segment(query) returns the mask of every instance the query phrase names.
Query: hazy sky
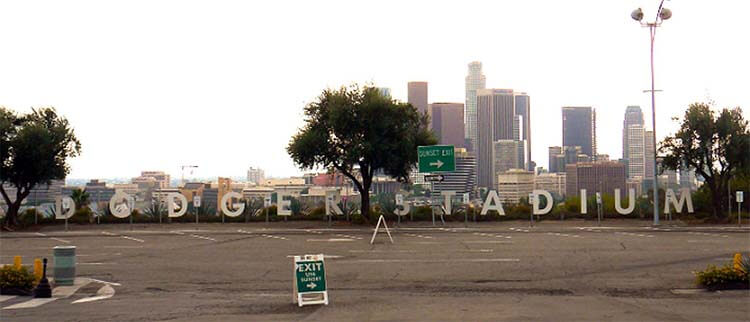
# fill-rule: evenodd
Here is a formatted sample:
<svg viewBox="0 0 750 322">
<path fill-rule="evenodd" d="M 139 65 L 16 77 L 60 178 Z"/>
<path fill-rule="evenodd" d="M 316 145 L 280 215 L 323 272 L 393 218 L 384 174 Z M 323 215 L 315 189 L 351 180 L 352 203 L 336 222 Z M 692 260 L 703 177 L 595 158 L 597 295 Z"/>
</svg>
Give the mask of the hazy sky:
<svg viewBox="0 0 750 322">
<path fill-rule="evenodd" d="M 650 86 L 648 31 L 629 18 L 630 11 L 641 6 L 651 21 L 659 1 L 233 1 L 128 1 L 0 1 L 0 104 L 24 113 L 32 107 L 54 106 L 72 122 L 84 148 L 81 156 L 73 160 L 70 178 L 133 177 L 143 170 L 164 170 L 179 178 L 181 165 L 199 164 L 198 177 L 244 175 L 248 166 L 262 167 L 270 177 L 300 174 L 284 150 L 290 138 L 302 124 L 302 108 L 325 88 L 368 81 L 391 89 L 395 99 L 406 100 L 407 81 L 429 81 L 429 102 L 464 102 L 464 79 L 469 61 L 481 60 L 489 87 L 527 91 L 531 97 L 533 158 L 539 166 L 547 166 L 547 146 L 561 145 L 561 106 L 583 105 L 597 108 L 599 152 L 620 158 L 622 121 L 626 105 L 641 105 L 650 128 L 650 96 L 641 92 Z M 657 135 L 661 137 L 677 128 L 671 117 L 681 115 L 691 101 L 712 99 L 720 106 L 743 106 L 746 117 L 750 115 L 749 64 L 750 1 L 715 1 L 675 0 L 664 3 L 674 14 L 656 33 L 656 87 L 665 91 L 657 96 Z"/>
</svg>

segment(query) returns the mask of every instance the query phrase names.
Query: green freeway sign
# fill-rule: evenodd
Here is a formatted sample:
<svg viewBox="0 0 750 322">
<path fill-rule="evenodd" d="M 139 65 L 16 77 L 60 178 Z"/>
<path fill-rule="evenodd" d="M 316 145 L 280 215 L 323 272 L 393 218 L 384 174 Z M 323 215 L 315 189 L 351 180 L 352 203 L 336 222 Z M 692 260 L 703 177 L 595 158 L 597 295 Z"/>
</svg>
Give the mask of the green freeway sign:
<svg viewBox="0 0 750 322">
<path fill-rule="evenodd" d="M 418 156 L 419 172 L 423 173 L 438 172 L 451 172 L 455 171 L 455 164 L 454 145 L 434 145 L 430 146 L 418 146 Z"/>
<path fill-rule="evenodd" d="M 326 285 L 324 263 L 321 259 L 320 261 L 299 261 L 295 263 L 295 275 L 298 293 L 317 292 L 322 292 L 326 291 Z"/>
</svg>

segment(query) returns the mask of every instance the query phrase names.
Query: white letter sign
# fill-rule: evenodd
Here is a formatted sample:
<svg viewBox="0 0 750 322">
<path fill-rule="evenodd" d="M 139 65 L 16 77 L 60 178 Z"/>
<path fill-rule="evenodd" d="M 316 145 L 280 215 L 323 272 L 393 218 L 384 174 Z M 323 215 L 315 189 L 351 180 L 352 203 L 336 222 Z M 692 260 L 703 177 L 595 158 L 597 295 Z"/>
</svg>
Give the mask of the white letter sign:
<svg viewBox="0 0 750 322">
<path fill-rule="evenodd" d="M 490 190 L 485 201 L 481 211 L 480 215 L 486 215 L 489 210 L 496 210 L 500 216 L 504 216 L 505 214 L 504 210 L 498 196 L 497 192 L 494 190 Z"/>
<path fill-rule="evenodd" d="M 227 193 L 222 197 L 221 202 L 221 209 L 223 213 L 227 216 L 232 217 L 236 217 L 242 214 L 243 210 L 244 212 L 245 204 L 243 203 L 235 203 L 231 206 L 237 210 L 231 211 L 228 207 L 228 203 L 231 202 L 232 198 L 241 199 L 242 195 L 236 192 L 232 191 Z"/>
</svg>

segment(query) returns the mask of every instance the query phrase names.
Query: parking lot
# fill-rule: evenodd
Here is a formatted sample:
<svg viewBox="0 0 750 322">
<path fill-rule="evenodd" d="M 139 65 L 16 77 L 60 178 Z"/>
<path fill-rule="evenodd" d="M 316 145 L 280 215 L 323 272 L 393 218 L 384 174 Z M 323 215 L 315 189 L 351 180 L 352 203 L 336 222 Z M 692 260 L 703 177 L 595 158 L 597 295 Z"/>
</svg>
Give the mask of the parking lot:
<svg viewBox="0 0 750 322">
<path fill-rule="evenodd" d="M 13 255 L 22 255 L 26 265 L 39 257 L 52 258 L 52 246 L 73 245 L 77 247 L 77 275 L 83 282 L 68 296 L 37 305 L 27 297 L 2 297 L 0 315 L 9 321 L 178 320 L 409 320 L 659 320 L 749 320 L 749 291 L 696 292 L 692 272 L 713 264 L 726 264 L 737 251 L 750 255 L 750 229 L 727 226 L 687 227 L 665 226 L 653 228 L 643 221 L 609 221 L 600 224 L 588 221 L 544 221 L 532 227 L 526 222 L 458 223 L 442 226 L 412 224 L 392 228 L 393 245 L 382 232 L 371 246 L 372 228 L 357 226 L 328 226 L 321 222 L 304 222 L 240 224 L 175 224 L 74 226 L 67 232 L 61 226 L 47 227 L 40 231 L 1 233 L 0 263 L 11 264 Z M 330 305 L 298 307 L 292 303 L 292 255 L 325 254 Z M 102 288 L 112 288 L 113 294 L 102 295 Z"/>
</svg>

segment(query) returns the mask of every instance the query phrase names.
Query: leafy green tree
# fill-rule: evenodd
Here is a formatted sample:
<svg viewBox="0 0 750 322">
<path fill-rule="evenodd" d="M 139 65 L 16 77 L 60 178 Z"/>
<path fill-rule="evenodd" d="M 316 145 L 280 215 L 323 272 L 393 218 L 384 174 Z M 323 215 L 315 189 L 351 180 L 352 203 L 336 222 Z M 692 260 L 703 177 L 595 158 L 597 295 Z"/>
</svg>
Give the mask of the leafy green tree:
<svg viewBox="0 0 750 322">
<path fill-rule="evenodd" d="M 411 104 L 398 102 L 382 95 L 376 88 L 366 86 L 362 88 L 356 85 L 348 88 L 344 87 L 337 90 L 326 89 L 316 100 L 305 107 L 306 125 L 290 141 L 287 150 L 291 157 L 302 169 L 325 168 L 334 168 L 351 180 L 361 196 L 361 213 L 365 219 L 369 219 L 370 201 L 369 193 L 374 173 L 380 170 L 402 182 L 408 182 L 411 169 L 417 161 L 417 146 L 436 144 L 436 140 L 428 127 L 428 115 L 419 113 Z"/>
<path fill-rule="evenodd" d="M 724 208 L 727 203 L 726 193 L 730 178 L 742 172 L 750 166 L 750 131 L 748 121 L 744 119 L 740 108 L 724 109 L 718 114 L 711 110 L 711 105 L 704 103 L 692 103 L 685 114 L 680 128 L 675 135 L 666 137 L 660 146 L 659 151 L 666 154 L 662 163 L 665 168 L 675 170 L 686 166 L 691 169 L 695 169 L 696 173 L 703 177 L 710 192 L 714 218 L 721 218 L 725 216 Z"/>
<path fill-rule="evenodd" d="M 71 197 L 73 200 L 75 204 L 75 208 L 76 210 L 80 208 L 87 207 L 89 203 L 90 199 L 90 194 L 84 189 L 76 188 L 72 190 Z"/>
<path fill-rule="evenodd" d="M 64 117 L 58 115 L 54 108 L 32 109 L 31 113 L 20 115 L 4 107 L 0 107 L 0 193 L 8 206 L 3 224 L 6 228 L 18 226 L 18 212 L 23 201 L 38 184 L 49 184 L 53 180 L 63 180 L 70 171 L 68 159 L 78 155 L 81 149 L 80 143 L 76 137 L 72 128 Z M 4 184 L 9 184 L 16 189 L 15 198 L 11 198 Z"/>
</svg>

